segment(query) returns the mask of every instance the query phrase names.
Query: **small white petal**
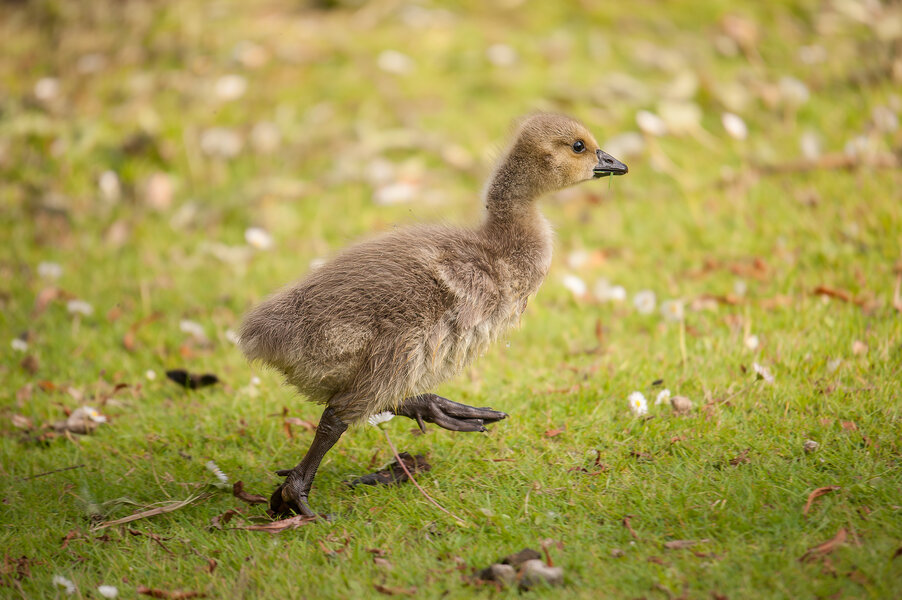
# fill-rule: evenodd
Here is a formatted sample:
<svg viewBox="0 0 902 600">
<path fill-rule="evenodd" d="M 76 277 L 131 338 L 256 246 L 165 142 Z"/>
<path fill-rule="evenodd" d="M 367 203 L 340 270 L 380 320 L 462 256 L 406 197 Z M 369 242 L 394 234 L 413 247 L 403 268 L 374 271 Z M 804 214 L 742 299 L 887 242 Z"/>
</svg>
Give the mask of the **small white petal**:
<svg viewBox="0 0 902 600">
<path fill-rule="evenodd" d="M 274 247 L 274 241 L 271 235 L 263 229 L 258 227 L 251 227 L 246 230 L 244 236 L 247 243 L 254 248 L 260 250 L 268 250 Z"/>
<path fill-rule="evenodd" d="M 746 337 L 744 341 L 745 346 L 750 350 L 756 350 L 759 346 L 759 339 L 757 335 L 752 334 Z"/>
<path fill-rule="evenodd" d="M 728 112 L 722 114 L 721 119 L 724 128 L 731 137 L 738 140 L 746 140 L 748 133 L 748 129 L 743 119 L 737 115 Z"/>
<path fill-rule="evenodd" d="M 151 380 L 151 381 L 156 379 L 157 375 L 155 371 L 153 370 L 146 370 L 145 375 L 146 379 Z"/>
<path fill-rule="evenodd" d="M 665 388 L 660 392 L 657 395 L 655 402 L 656 406 L 669 403 L 671 396 L 670 390 Z"/>
<path fill-rule="evenodd" d="M 489 61 L 494 65 L 498 67 L 509 67 L 515 65 L 518 59 L 518 54 L 511 46 L 499 43 L 488 47 L 486 51 L 486 55 Z"/>
<path fill-rule="evenodd" d="M 386 72 L 399 75 L 407 74 L 413 71 L 415 67 L 414 61 L 408 56 L 395 50 L 385 50 L 378 55 L 377 64 L 380 69 Z"/>
<path fill-rule="evenodd" d="M 587 286 L 582 279 L 575 275 L 568 274 L 563 277 L 563 284 L 572 294 L 578 298 L 583 297 L 587 292 Z"/>
<path fill-rule="evenodd" d="M 67 309 L 69 313 L 74 315 L 76 314 L 86 316 L 90 316 L 93 312 L 93 307 L 88 303 L 82 300 L 75 299 L 67 302 Z"/>
<path fill-rule="evenodd" d="M 37 99 L 43 102 L 47 102 L 53 100 L 59 94 L 59 79 L 52 77 L 40 78 L 35 84 L 34 89 L 34 94 Z"/>
<path fill-rule="evenodd" d="M 660 309 L 662 316 L 669 321 L 683 321 L 685 314 L 684 304 L 682 300 L 677 299 L 675 300 L 669 300 L 662 303 Z"/>
<path fill-rule="evenodd" d="M 656 304 L 656 297 L 653 291 L 649 290 L 644 290 L 635 294 L 633 301 L 635 307 L 640 314 L 650 314 L 654 311 Z"/>
<path fill-rule="evenodd" d="M 184 320 L 180 320 L 179 326 L 181 331 L 199 339 L 206 339 L 206 334 L 202 325 L 192 320 L 182 319 Z"/>
<path fill-rule="evenodd" d="M 99 594 L 104 598 L 113 599 L 117 598 L 118 594 L 118 590 L 115 586 L 105 585 L 100 585 L 97 589 Z"/>
<path fill-rule="evenodd" d="M 810 93 L 807 87 L 802 81 L 790 76 L 784 76 L 779 81 L 778 85 L 780 96 L 784 103 L 791 106 L 796 107 L 800 106 L 808 101 Z"/>
<path fill-rule="evenodd" d="M 12 349 L 19 352 L 24 352 L 28 351 L 29 346 L 26 340 L 19 338 L 12 339 L 10 344 Z"/>
<path fill-rule="evenodd" d="M 101 194 L 106 201 L 113 202 L 119 200 L 121 193 L 121 184 L 118 176 L 113 170 L 106 170 L 99 176 L 98 184 Z"/>
<path fill-rule="evenodd" d="M 37 272 L 40 277 L 47 279 L 58 279 L 62 274 L 63 270 L 62 266 L 54 262 L 43 261 L 38 264 Z"/>
<path fill-rule="evenodd" d="M 53 575 L 52 582 L 54 586 L 60 587 L 64 588 L 66 594 L 70 595 L 75 593 L 77 588 L 74 583 L 70 580 L 62 576 L 58 575 Z"/>
<path fill-rule="evenodd" d="M 664 136 L 667 132 L 667 126 L 665 122 L 662 118 L 655 114 L 645 110 L 640 110 L 636 115 L 636 122 L 641 131 L 647 134 L 657 136 Z"/>
<path fill-rule="evenodd" d="M 767 368 L 761 365 L 756 362 L 752 366 L 755 373 L 758 378 L 763 379 L 767 383 L 774 383 L 775 379 L 774 377 Z"/>
<path fill-rule="evenodd" d="M 240 75 L 234 74 L 230 74 L 221 77 L 216 81 L 215 88 L 215 94 L 218 99 L 225 101 L 233 101 L 243 96 L 247 89 L 247 82 L 245 78 Z"/>
<path fill-rule="evenodd" d="M 213 460 L 206 462 L 206 468 L 214 474 L 219 481 L 225 484 L 229 483 L 229 478 L 224 473 L 217 465 Z"/>
<path fill-rule="evenodd" d="M 258 386 L 261 384 L 261 380 L 258 376 L 253 376 L 250 381 L 250 385 L 254 386 Z"/>
<path fill-rule="evenodd" d="M 819 135 L 812 130 L 807 130 L 802 135 L 800 139 L 800 148 L 804 157 L 809 160 L 816 160 L 821 154 L 821 143 Z"/>
</svg>

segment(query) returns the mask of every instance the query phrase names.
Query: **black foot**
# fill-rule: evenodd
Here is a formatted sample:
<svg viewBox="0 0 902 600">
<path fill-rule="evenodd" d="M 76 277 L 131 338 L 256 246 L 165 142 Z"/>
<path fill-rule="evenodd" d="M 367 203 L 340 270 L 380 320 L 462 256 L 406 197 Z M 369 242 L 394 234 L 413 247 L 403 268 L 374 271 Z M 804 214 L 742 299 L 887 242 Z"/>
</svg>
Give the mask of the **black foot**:
<svg viewBox="0 0 902 600">
<path fill-rule="evenodd" d="M 285 482 L 278 487 L 273 493 L 270 498 L 270 509 L 274 515 L 281 516 L 289 516 L 293 514 L 297 514 L 305 516 L 316 516 L 308 504 L 308 492 L 305 492 L 299 477 L 296 479 L 291 476 L 296 471 L 288 470 L 281 470 L 276 473 L 288 477 Z"/>
<path fill-rule="evenodd" d="M 396 415 L 403 416 L 416 420 L 421 430 L 425 432 L 424 421 L 433 423 L 443 428 L 454 431 L 473 432 L 479 432 L 486 431 L 484 424 L 498 421 L 507 418 L 508 414 L 485 407 L 478 408 L 458 403 L 434 394 L 424 394 L 403 400 L 395 412 Z"/>
</svg>

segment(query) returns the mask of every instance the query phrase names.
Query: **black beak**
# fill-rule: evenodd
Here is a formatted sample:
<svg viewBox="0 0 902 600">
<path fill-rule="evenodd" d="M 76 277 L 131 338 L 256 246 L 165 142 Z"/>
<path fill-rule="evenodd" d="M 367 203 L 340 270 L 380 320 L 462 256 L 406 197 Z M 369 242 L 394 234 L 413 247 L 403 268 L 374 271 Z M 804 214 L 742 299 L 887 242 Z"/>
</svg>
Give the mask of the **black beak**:
<svg viewBox="0 0 902 600">
<path fill-rule="evenodd" d="M 596 179 L 614 175 L 623 175 L 628 173 L 628 167 L 623 163 L 600 149 L 596 149 L 596 155 L 598 159 L 598 164 L 593 168 L 594 178 Z"/>
</svg>

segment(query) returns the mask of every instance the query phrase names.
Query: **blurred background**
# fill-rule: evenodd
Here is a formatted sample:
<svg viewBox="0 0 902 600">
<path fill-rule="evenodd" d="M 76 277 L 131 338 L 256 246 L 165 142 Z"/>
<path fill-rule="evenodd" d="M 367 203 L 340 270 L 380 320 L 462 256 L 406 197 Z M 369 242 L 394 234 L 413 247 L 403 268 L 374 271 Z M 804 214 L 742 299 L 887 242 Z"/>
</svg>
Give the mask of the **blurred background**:
<svg viewBox="0 0 902 600">
<path fill-rule="evenodd" d="M 891 268 L 898 255 L 898 117 L 902 104 L 902 5 L 871 0 L 761 2 L 438 2 L 403 0 L 297 2 L 279 1 L 183 1 L 71 2 L 36 0 L 0 2 L 0 200 L 3 212 L 3 317 L 12 335 L 34 335 L 33 313 L 55 305 L 60 318 L 39 322 L 45 339 L 66 339 L 43 350 L 45 362 L 58 374 L 79 378 L 79 366 L 64 360 L 73 350 L 96 371 L 106 351 L 117 357 L 118 347 L 90 348 L 91 343 L 132 335 L 128 349 L 141 361 L 116 363 L 127 369 L 198 356 L 218 365 L 211 339 L 242 363 L 227 343 L 240 315 L 250 304 L 354 240 L 409 222 L 444 220 L 472 224 L 480 218 L 480 188 L 517 117 L 532 111 L 560 111 L 582 118 L 607 151 L 630 164 L 630 176 L 565 190 L 544 203 L 559 232 L 558 253 L 546 303 L 577 301 L 582 306 L 629 298 L 639 289 L 657 290 L 658 298 L 743 295 L 757 276 L 764 295 L 796 291 L 807 266 L 834 268 L 837 287 L 863 287 L 847 259 L 859 255 L 858 272 Z M 791 267 L 768 272 L 756 261 L 775 255 Z M 73 336 L 71 315 L 93 325 Z M 565 344 L 573 341 L 593 329 L 581 321 Z M 686 276 L 710 268 L 711 280 Z"/>
</svg>

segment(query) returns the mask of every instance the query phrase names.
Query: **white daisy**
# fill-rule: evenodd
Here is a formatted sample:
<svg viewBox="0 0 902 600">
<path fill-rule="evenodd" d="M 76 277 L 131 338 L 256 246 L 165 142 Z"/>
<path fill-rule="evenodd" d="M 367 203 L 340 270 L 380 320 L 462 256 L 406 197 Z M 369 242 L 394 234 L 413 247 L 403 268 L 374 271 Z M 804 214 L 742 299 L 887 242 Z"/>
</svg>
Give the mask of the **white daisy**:
<svg viewBox="0 0 902 600">
<path fill-rule="evenodd" d="M 644 290 L 635 294 L 633 301 L 634 306 L 640 314 L 650 314 L 654 311 L 656 304 L 656 297 L 653 291 L 649 290 Z"/>
<path fill-rule="evenodd" d="M 54 586 L 60 587 L 64 588 L 66 594 L 71 595 L 75 593 L 77 589 L 74 583 L 70 580 L 62 576 L 58 575 L 53 575 L 52 582 Z"/>
<path fill-rule="evenodd" d="M 215 462 L 211 460 L 206 463 L 206 468 L 213 473 L 216 477 L 221 483 L 226 484 L 229 482 L 229 478 L 218 466 Z"/>
<path fill-rule="evenodd" d="M 648 408 L 647 401 L 643 394 L 638 391 L 633 391 L 628 397 L 629 406 L 632 413 L 636 416 L 642 416 L 648 413 Z"/>
<path fill-rule="evenodd" d="M 395 415 L 388 411 L 372 414 L 368 419 L 369 424 L 375 427 L 379 427 L 383 423 L 390 421 Z"/>
<path fill-rule="evenodd" d="M 669 404 L 671 396 L 670 390 L 665 388 L 658 393 L 655 402 L 655 406 L 663 404 Z"/>
</svg>

